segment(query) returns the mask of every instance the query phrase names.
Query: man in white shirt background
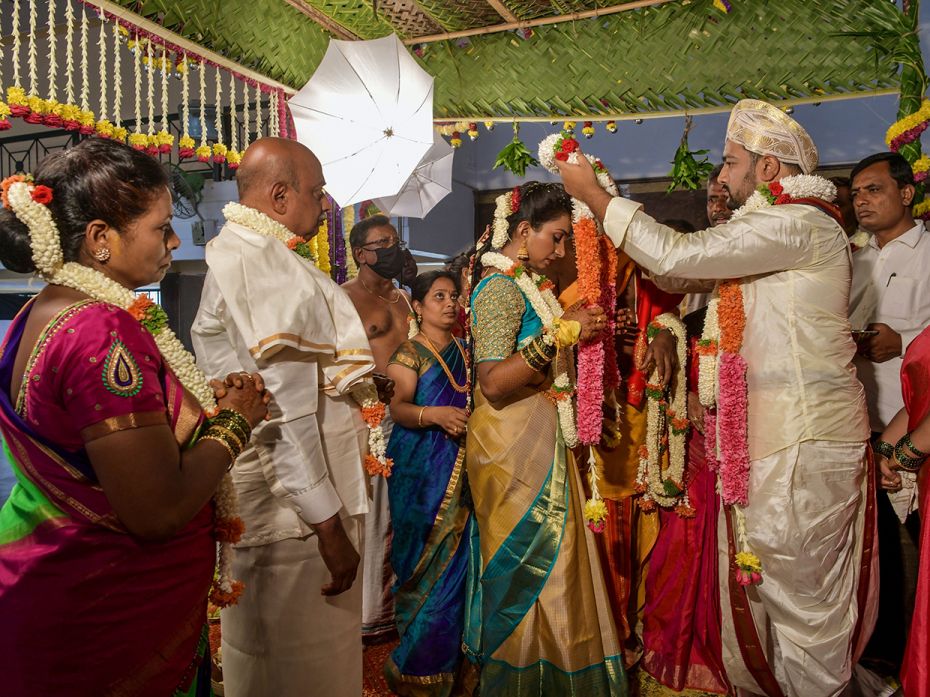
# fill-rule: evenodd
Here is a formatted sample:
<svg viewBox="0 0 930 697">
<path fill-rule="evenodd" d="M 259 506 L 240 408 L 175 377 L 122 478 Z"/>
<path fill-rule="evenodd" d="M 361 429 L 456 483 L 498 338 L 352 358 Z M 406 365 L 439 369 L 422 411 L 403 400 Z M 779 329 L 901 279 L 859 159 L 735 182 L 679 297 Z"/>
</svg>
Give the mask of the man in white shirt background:
<svg viewBox="0 0 930 697">
<path fill-rule="evenodd" d="M 911 168 L 902 155 L 884 151 L 865 158 L 851 172 L 851 193 L 856 218 L 860 227 L 872 235 L 867 244 L 853 253 L 853 273 L 850 300 L 850 320 L 857 342 L 856 371 L 865 388 L 871 431 L 880 434 L 903 405 L 900 382 L 902 359 L 908 345 L 930 322 L 930 236 L 922 221 L 915 221 L 911 212 L 916 189 Z M 905 633 L 900 630 L 910 619 L 916 575 L 916 546 L 919 524 L 915 515 L 910 515 L 916 506 L 914 477 L 905 474 L 903 480 L 907 486 L 898 492 L 879 492 L 878 504 L 881 575 L 881 597 L 878 623 L 867 655 L 886 664 L 877 667 L 896 673 L 902 656 Z"/>
</svg>

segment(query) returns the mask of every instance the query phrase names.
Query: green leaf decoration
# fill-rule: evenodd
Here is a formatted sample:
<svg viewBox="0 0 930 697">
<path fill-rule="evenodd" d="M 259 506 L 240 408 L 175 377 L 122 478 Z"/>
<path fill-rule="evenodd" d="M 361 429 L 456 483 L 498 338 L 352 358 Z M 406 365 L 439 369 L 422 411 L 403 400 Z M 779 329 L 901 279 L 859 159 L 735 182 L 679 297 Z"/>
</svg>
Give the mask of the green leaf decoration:
<svg viewBox="0 0 930 697">
<path fill-rule="evenodd" d="M 503 167 L 518 176 L 523 177 L 528 166 L 537 166 L 539 163 L 519 138 L 519 124 L 515 122 L 513 125 L 514 135 L 513 140 L 500 151 L 494 164 L 493 168 Z"/>
<path fill-rule="evenodd" d="M 668 175 L 672 180 L 665 193 L 670 193 L 677 188 L 681 188 L 685 190 L 695 190 L 700 188 L 715 166 L 705 157 L 709 151 L 705 149 L 691 152 L 688 148 L 688 136 L 692 123 L 692 116 L 687 116 L 683 135 L 679 146 L 672 162 L 673 166 Z"/>
</svg>

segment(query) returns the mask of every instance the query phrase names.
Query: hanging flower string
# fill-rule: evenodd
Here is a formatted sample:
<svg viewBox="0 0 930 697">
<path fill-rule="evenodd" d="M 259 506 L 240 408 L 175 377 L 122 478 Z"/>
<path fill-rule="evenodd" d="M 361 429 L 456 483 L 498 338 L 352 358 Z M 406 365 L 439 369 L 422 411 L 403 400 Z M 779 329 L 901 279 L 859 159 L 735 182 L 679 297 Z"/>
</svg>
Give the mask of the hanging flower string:
<svg viewBox="0 0 930 697">
<path fill-rule="evenodd" d="M 242 155 L 238 149 L 238 129 L 237 114 L 236 91 L 236 80 L 234 75 L 230 71 L 229 80 L 230 123 L 230 131 L 229 138 L 230 146 L 227 152 L 226 157 L 228 167 L 232 170 L 238 169 Z"/>
<path fill-rule="evenodd" d="M 141 109 L 142 87 L 141 63 L 142 55 L 139 44 L 139 38 L 128 41 L 128 45 L 133 54 L 134 96 L 134 117 L 135 121 L 133 131 L 129 136 L 129 145 L 137 150 L 144 151 L 147 147 L 147 137 L 141 131 L 141 124 L 142 118 Z"/>
<path fill-rule="evenodd" d="M 647 426 L 645 441 L 639 448 L 640 458 L 635 490 L 643 495 L 639 500 L 640 507 L 647 511 L 654 510 L 657 505 L 666 508 L 674 508 L 680 517 L 693 517 L 694 511 L 687 494 L 687 484 L 685 477 L 686 441 L 690 423 L 687 418 L 687 338 L 684 324 L 673 314 L 665 313 L 653 320 L 647 328 L 647 339 L 650 344 L 662 329 L 670 331 L 676 340 L 678 370 L 674 380 L 669 380 L 669 386 L 664 388 L 657 382 L 658 368 L 653 369 L 646 386 L 647 404 L 646 422 Z M 663 464 L 667 454 L 668 466 L 663 472 Z"/>
<path fill-rule="evenodd" d="M 214 71 L 215 81 L 214 82 L 215 93 L 214 110 L 214 126 L 216 134 L 216 141 L 213 146 L 212 151 L 212 162 L 215 164 L 222 164 L 226 162 L 227 149 L 226 145 L 222 143 L 223 137 L 222 110 L 222 86 L 221 73 L 218 67 Z"/>
<path fill-rule="evenodd" d="M 95 269 L 73 262 L 64 263 L 59 232 L 50 211 L 45 204 L 52 200 L 53 193 L 48 187 L 35 185 L 26 175 L 14 175 L 0 183 L 3 201 L 29 229 L 33 260 L 40 275 L 47 283 L 71 288 L 102 302 L 106 302 L 126 310 L 152 334 L 161 354 L 169 367 L 187 391 L 195 397 L 206 414 L 210 417 L 216 413 L 217 406 L 211 387 L 202 371 L 197 367 L 193 358 L 167 324 L 165 311 L 145 296 L 136 297 L 134 293 Z M 209 600 L 220 606 L 227 606 L 236 602 L 244 587 L 231 576 L 231 545 L 236 542 L 243 529 L 242 521 L 238 518 L 236 493 L 230 474 L 225 474 L 214 496 L 215 507 L 214 536 L 219 544 L 217 554 L 217 568 Z"/>
<path fill-rule="evenodd" d="M 78 115 L 79 131 L 82 135 L 90 135 L 95 132 L 96 122 L 95 114 L 90 108 L 89 48 L 89 22 L 86 10 L 82 6 L 81 11 L 80 36 L 80 59 L 81 79 L 80 106 Z"/>
<path fill-rule="evenodd" d="M 182 135 L 178 142 L 179 154 L 179 158 L 184 159 L 194 157 L 196 145 L 189 133 L 190 112 L 189 111 L 189 87 L 190 67 L 188 63 L 187 53 L 181 55 L 178 65 L 184 68 L 181 72 L 181 82 L 182 88 L 181 107 Z"/>
<path fill-rule="evenodd" d="M 200 143 L 196 150 L 196 156 L 198 161 L 205 163 L 210 163 L 212 155 L 212 150 L 207 141 L 206 107 L 205 103 L 206 97 L 206 77 L 205 75 L 206 67 L 204 63 L 199 63 L 199 111 Z"/>
<path fill-rule="evenodd" d="M 95 132 L 102 137 L 109 138 L 113 137 L 114 126 L 108 118 L 108 109 L 106 84 L 108 80 L 107 67 L 107 25 L 105 19 L 101 18 L 100 30 L 98 40 L 99 65 L 98 80 L 100 87 L 97 120 L 95 124 Z M 113 82 L 119 83 L 118 76 Z M 118 53 L 118 45 L 114 48 Z M 70 0 L 67 1 L 70 6 Z"/>
<path fill-rule="evenodd" d="M 146 69 L 147 83 L 147 117 L 146 140 L 146 153 L 156 157 L 159 151 L 157 138 L 155 134 L 155 105 L 154 86 L 156 75 L 152 42 L 145 39 L 145 50 L 144 65 Z"/>
<path fill-rule="evenodd" d="M 47 75 L 48 81 L 48 97 L 45 103 L 45 113 L 43 119 L 43 124 L 55 128 L 63 127 L 62 110 L 63 105 L 57 100 L 57 77 L 58 67 L 56 58 L 57 44 L 57 38 L 55 30 L 56 22 L 56 0 L 48 0 L 48 20 L 47 29 L 49 41 L 47 58 L 49 62 Z"/>
<path fill-rule="evenodd" d="M 114 124 L 111 138 L 120 142 L 126 143 L 128 135 L 128 131 L 122 124 L 122 80 L 117 78 L 114 82 L 114 88 L 113 107 L 112 111 Z M 121 50 L 122 38 L 129 33 L 117 23 L 113 22 L 113 73 L 118 76 L 121 75 Z"/>
<path fill-rule="evenodd" d="M 164 154 L 170 153 L 174 144 L 174 136 L 169 132 L 168 112 L 169 108 L 168 93 L 169 62 L 167 49 L 162 46 L 162 55 L 158 70 L 160 74 L 160 95 L 161 127 L 155 137 L 155 142 L 159 153 Z"/>
<path fill-rule="evenodd" d="M 3 93 L 2 86 L 2 52 L 0 52 L 0 131 L 8 130 L 12 125 L 9 119 L 11 115 L 11 111 L 7 103 L 3 101 L 2 97 Z M 2 7 L 0 7 L 0 20 L 2 20 Z M 16 33 L 16 29 L 14 26 L 14 34 Z"/>
</svg>

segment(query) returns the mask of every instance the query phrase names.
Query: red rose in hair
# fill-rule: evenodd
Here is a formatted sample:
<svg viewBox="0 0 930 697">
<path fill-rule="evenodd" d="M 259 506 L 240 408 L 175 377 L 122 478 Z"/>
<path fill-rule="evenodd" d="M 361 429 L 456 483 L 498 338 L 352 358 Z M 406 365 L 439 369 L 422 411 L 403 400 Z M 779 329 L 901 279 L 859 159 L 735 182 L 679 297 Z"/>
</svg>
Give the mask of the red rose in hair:
<svg viewBox="0 0 930 697">
<path fill-rule="evenodd" d="M 32 199 L 37 203 L 45 205 L 51 202 L 53 198 L 53 194 L 51 189 L 44 185 L 38 185 L 32 190 L 31 195 Z"/>
<path fill-rule="evenodd" d="M 516 212 L 520 209 L 521 201 L 521 194 L 519 186 L 513 189 L 511 193 L 511 197 L 510 206 L 512 212 Z"/>
<path fill-rule="evenodd" d="M 769 189 L 771 193 L 775 196 L 780 196 L 783 192 L 783 188 L 780 182 L 775 182 L 769 183 Z"/>
</svg>

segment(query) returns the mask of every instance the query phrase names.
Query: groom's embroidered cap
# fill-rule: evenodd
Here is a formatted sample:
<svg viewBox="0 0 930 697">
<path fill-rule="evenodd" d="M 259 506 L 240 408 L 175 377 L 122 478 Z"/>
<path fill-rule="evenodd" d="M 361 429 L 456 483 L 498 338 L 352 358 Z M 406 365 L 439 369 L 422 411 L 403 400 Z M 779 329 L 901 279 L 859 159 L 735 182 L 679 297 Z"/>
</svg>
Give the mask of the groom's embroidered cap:
<svg viewBox="0 0 930 697">
<path fill-rule="evenodd" d="M 732 110 L 727 128 L 726 139 L 741 145 L 751 152 L 763 155 L 771 155 L 786 163 L 797 164 L 804 174 L 810 174 L 818 165 L 818 152 L 810 136 L 804 128 L 782 110 L 766 102 L 752 99 L 739 100 Z"/>
</svg>

